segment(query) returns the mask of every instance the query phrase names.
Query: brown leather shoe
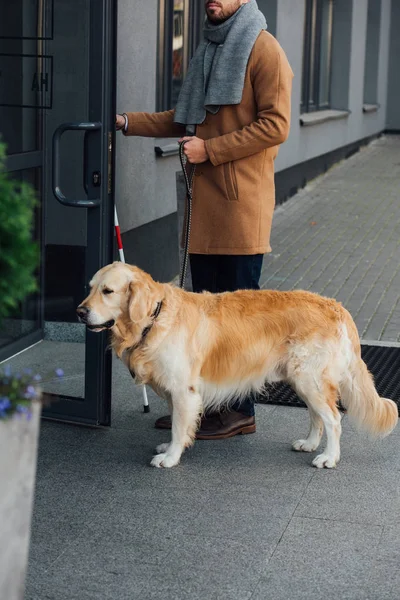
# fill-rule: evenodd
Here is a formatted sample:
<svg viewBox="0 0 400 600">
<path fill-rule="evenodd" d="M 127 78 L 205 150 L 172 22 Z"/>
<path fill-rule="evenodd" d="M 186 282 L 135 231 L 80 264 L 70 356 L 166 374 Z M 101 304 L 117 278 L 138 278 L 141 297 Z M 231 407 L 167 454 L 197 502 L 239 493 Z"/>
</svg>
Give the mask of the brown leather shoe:
<svg viewBox="0 0 400 600">
<path fill-rule="evenodd" d="M 196 439 L 207 440 L 215 439 L 213 440 L 225 439 L 240 434 L 248 434 L 256 432 L 255 418 L 244 415 L 236 411 L 226 411 L 206 416 L 201 419 L 200 427 L 196 434 Z M 171 429 L 171 417 L 168 415 L 158 419 L 155 423 L 155 428 L 166 429 Z"/>
<path fill-rule="evenodd" d="M 165 415 L 165 416 L 158 418 L 155 422 L 155 428 L 164 429 L 171 429 L 172 426 L 171 417 L 170 415 Z"/>
<path fill-rule="evenodd" d="M 196 439 L 205 440 L 214 440 L 225 439 L 240 434 L 246 434 L 255 433 L 256 429 L 255 418 L 254 416 L 250 417 L 236 411 L 223 411 L 223 412 L 210 415 L 202 420 L 199 429 L 196 434 Z"/>
</svg>

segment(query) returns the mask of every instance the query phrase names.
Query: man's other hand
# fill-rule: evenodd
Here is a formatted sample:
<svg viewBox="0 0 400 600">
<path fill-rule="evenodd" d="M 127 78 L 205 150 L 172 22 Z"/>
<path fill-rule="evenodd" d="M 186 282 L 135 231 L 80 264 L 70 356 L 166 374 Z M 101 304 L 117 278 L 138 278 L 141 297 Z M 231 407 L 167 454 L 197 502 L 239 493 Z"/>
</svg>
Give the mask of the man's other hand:
<svg viewBox="0 0 400 600">
<path fill-rule="evenodd" d="M 199 164 L 204 162 L 209 159 L 205 146 L 205 141 L 195 136 L 184 136 L 179 141 L 180 143 L 184 141 L 186 142 L 184 145 L 184 153 L 191 164 Z"/>
<path fill-rule="evenodd" d="M 118 130 L 122 129 L 125 125 L 125 119 L 123 115 L 117 114 L 116 117 L 116 129 Z"/>
</svg>

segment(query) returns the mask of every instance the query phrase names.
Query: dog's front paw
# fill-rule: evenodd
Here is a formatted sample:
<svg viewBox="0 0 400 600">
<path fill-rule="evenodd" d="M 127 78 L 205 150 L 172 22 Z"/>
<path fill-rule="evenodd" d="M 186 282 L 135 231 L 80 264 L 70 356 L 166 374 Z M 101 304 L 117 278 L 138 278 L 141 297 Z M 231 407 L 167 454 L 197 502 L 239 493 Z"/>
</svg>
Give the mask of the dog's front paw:
<svg viewBox="0 0 400 600">
<path fill-rule="evenodd" d="M 170 445 L 170 443 L 162 443 L 156 447 L 156 452 L 157 454 L 166 453 Z"/>
<path fill-rule="evenodd" d="M 295 441 L 292 445 L 292 449 L 296 451 L 309 452 L 313 452 L 318 446 L 318 444 L 314 444 L 310 443 L 311 442 L 306 439 L 300 439 Z"/>
<path fill-rule="evenodd" d="M 153 458 L 150 464 L 155 467 L 159 468 L 163 467 L 166 468 L 170 468 L 178 464 L 179 463 L 179 459 L 177 459 L 167 453 L 160 453 L 153 457 Z"/>
<path fill-rule="evenodd" d="M 335 468 L 338 462 L 338 458 L 337 460 L 334 458 L 325 453 L 318 455 L 312 462 L 313 466 L 317 467 L 318 468 Z"/>
</svg>

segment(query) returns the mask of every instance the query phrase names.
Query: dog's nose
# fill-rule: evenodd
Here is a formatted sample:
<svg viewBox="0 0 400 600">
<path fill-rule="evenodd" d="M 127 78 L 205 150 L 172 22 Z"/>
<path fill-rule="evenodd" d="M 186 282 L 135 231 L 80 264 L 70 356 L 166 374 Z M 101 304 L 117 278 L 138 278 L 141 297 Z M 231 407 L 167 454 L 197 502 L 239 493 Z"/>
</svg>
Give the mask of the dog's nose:
<svg viewBox="0 0 400 600">
<path fill-rule="evenodd" d="M 79 306 L 76 311 L 79 318 L 83 319 L 84 320 L 87 315 L 89 311 L 89 309 L 85 306 Z"/>
</svg>

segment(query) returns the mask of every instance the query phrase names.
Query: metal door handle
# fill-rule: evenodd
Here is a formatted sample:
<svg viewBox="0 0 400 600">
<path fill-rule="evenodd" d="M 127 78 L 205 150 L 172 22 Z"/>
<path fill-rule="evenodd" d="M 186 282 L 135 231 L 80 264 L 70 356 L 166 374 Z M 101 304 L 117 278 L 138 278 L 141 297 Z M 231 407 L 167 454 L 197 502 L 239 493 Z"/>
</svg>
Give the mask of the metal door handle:
<svg viewBox="0 0 400 600">
<path fill-rule="evenodd" d="M 98 130 L 102 126 L 100 122 L 83 122 L 79 123 L 63 123 L 56 129 L 53 135 L 52 152 L 52 191 L 57 200 L 62 204 L 69 207 L 92 208 L 100 205 L 101 199 L 69 200 L 63 193 L 60 186 L 60 147 L 61 137 L 65 131 L 72 130 L 83 130 L 87 132 Z M 84 152 L 85 156 L 84 163 L 84 180 L 86 183 L 87 155 L 86 138 L 85 141 L 85 148 Z"/>
</svg>

